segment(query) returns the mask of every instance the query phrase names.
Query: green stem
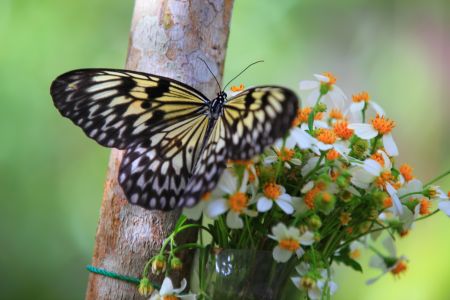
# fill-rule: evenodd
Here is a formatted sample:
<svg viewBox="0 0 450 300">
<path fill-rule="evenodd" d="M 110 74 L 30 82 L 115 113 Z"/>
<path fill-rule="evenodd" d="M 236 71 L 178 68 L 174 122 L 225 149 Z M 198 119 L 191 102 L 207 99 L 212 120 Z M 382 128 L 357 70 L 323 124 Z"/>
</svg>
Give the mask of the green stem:
<svg viewBox="0 0 450 300">
<path fill-rule="evenodd" d="M 374 138 L 371 151 L 371 154 L 374 154 L 376 152 L 377 148 L 376 149 L 379 139 L 380 141 L 381 135 L 378 135 Z"/>
<path fill-rule="evenodd" d="M 412 195 L 423 195 L 423 191 L 419 192 L 413 192 L 402 195 L 400 198 L 401 199 L 405 198 Z"/>
</svg>

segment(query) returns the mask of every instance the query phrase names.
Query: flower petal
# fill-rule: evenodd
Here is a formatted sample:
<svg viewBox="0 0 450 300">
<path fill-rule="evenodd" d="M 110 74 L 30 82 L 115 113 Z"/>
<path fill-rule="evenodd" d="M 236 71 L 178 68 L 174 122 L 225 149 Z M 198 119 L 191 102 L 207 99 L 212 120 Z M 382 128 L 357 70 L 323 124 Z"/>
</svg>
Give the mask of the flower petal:
<svg viewBox="0 0 450 300">
<path fill-rule="evenodd" d="M 299 89 L 302 90 L 309 90 L 313 89 L 318 88 L 320 83 L 316 81 L 312 81 L 304 80 L 306 81 L 301 81 L 299 84 Z"/>
<path fill-rule="evenodd" d="M 450 201 L 443 200 L 445 201 L 440 201 L 438 204 L 438 208 L 442 211 L 448 216 L 450 217 Z"/>
<path fill-rule="evenodd" d="M 314 242 L 314 235 L 311 231 L 307 231 L 301 235 L 300 238 L 300 242 L 302 245 L 306 245 L 308 246 L 313 244 Z"/>
<path fill-rule="evenodd" d="M 160 292 L 159 290 L 160 295 L 167 295 L 172 294 L 174 290 L 172 281 L 171 280 L 169 277 L 165 277 L 161 286 Z"/>
<path fill-rule="evenodd" d="M 281 248 L 282 247 L 276 246 L 273 250 L 273 256 L 275 261 L 279 262 L 283 262 L 283 263 L 288 261 L 292 255 L 292 252 L 289 251 Z"/>
<path fill-rule="evenodd" d="M 394 207 L 395 211 L 393 212 L 398 216 L 403 214 L 403 207 L 401 201 L 398 196 L 397 193 L 397 191 L 393 188 L 391 184 L 387 183 L 386 184 L 386 190 L 390 196 L 392 200 Z"/>
<path fill-rule="evenodd" d="M 375 102 L 371 101 L 370 100 L 369 105 L 371 105 L 375 111 L 378 115 L 383 116 L 385 115 L 385 113 L 381 106 Z"/>
<path fill-rule="evenodd" d="M 294 209 L 291 203 L 285 200 L 279 199 L 276 202 L 277 205 L 287 214 L 292 214 L 294 210 Z"/>
<path fill-rule="evenodd" d="M 355 134 L 359 137 L 366 140 L 372 139 L 378 135 L 378 132 L 374 129 L 372 125 L 363 123 L 353 123 L 348 125 L 348 128 L 353 129 Z"/>
<path fill-rule="evenodd" d="M 244 225 L 242 220 L 238 214 L 232 211 L 229 211 L 227 214 L 226 219 L 226 223 L 229 228 L 234 229 L 238 229 L 243 228 L 243 224 Z"/>
<path fill-rule="evenodd" d="M 352 102 L 352 104 L 350 106 L 350 110 L 352 113 L 361 112 L 363 110 L 365 102 L 363 101 L 359 102 Z"/>
<path fill-rule="evenodd" d="M 387 154 L 391 156 L 398 156 L 399 152 L 398 153 L 398 149 L 391 133 L 383 135 L 382 141 L 383 139 L 383 144 Z"/>
<path fill-rule="evenodd" d="M 207 208 L 206 212 L 209 217 L 213 219 L 220 215 L 224 213 L 228 210 L 228 203 L 226 199 L 218 199 L 210 202 Z"/>
<path fill-rule="evenodd" d="M 181 282 L 180 288 L 173 289 L 173 291 L 175 294 L 179 294 L 180 293 L 186 288 L 187 284 L 187 283 L 186 279 L 183 278 Z"/>
<path fill-rule="evenodd" d="M 257 210 L 261 212 L 265 212 L 271 209 L 273 205 L 273 200 L 271 200 L 267 198 L 264 196 L 263 196 L 258 200 L 257 205 Z"/>
<path fill-rule="evenodd" d="M 182 211 L 182 212 L 188 219 L 195 220 L 199 220 L 202 214 L 206 202 L 204 201 L 199 201 L 195 206 L 190 208 L 188 207 L 184 207 Z"/>
</svg>

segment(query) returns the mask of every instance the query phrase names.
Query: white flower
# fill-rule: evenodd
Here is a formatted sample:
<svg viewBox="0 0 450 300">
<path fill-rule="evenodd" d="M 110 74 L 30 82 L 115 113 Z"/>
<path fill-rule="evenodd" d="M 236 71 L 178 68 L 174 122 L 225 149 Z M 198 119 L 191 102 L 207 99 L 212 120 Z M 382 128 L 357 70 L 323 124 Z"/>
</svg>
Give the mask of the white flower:
<svg viewBox="0 0 450 300">
<path fill-rule="evenodd" d="M 233 176 L 231 172 L 227 170 L 225 170 L 219 182 L 218 187 L 224 194 L 228 195 L 228 198 L 222 198 L 211 200 L 211 202 L 207 208 L 207 215 L 214 219 L 228 211 L 226 218 L 226 223 L 229 228 L 236 229 L 243 228 L 244 223 L 240 215 L 245 214 L 251 216 L 257 216 L 256 212 L 248 209 L 249 199 L 246 193 L 248 178 L 248 172 L 244 172 L 242 182 L 240 187 L 238 187 L 238 180 L 237 176 Z"/>
<path fill-rule="evenodd" d="M 395 127 L 395 123 L 391 120 L 388 119 L 383 116 L 377 115 L 376 118 L 371 121 L 371 124 L 361 123 L 353 123 L 348 125 L 348 128 L 353 129 L 355 134 L 362 139 L 366 140 L 370 140 L 380 135 L 382 138 L 384 148 L 387 154 L 391 156 L 398 156 L 398 149 L 391 133 L 392 129 Z"/>
<path fill-rule="evenodd" d="M 335 85 L 336 79 L 331 73 L 324 73 L 323 75 L 317 74 L 313 74 L 317 81 L 301 81 L 299 85 L 299 89 L 303 91 L 310 91 L 310 93 L 306 100 L 306 105 L 313 107 L 315 104 L 321 93 L 321 89 L 327 90 L 327 93 L 323 97 L 321 101 L 329 106 L 339 108 L 343 108 L 346 100 L 348 99 L 344 93 L 339 87 Z"/>
<path fill-rule="evenodd" d="M 166 277 L 163 282 L 160 291 L 159 289 L 159 293 L 156 289 L 152 294 L 150 298 L 150 300 L 162 300 L 166 299 L 167 296 L 175 296 L 177 300 L 178 299 L 195 300 L 197 295 L 193 294 L 185 294 L 181 295 L 180 293 L 186 288 L 187 284 L 186 279 L 181 280 L 181 287 L 179 288 L 174 288 L 171 279 L 168 277 Z"/>
<path fill-rule="evenodd" d="M 362 92 L 352 96 L 352 102 L 349 108 L 350 112 L 358 117 L 358 119 L 361 119 L 361 113 L 367 104 L 367 108 L 370 107 L 374 109 L 376 113 L 380 115 L 381 116 L 385 115 L 385 113 L 383 109 L 375 102 L 371 100 L 369 94 L 366 92 Z"/>
<path fill-rule="evenodd" d="M 293 148 L 297 146 L 301 149 L 305 150 L 306 149 L 310 149 L 314 142 L 314 138 L 308 133 L 306 131 L 303 125 L 300 127 L 295 127 L 290 129 L 289 135 L 286 140 L 285 145 L 288 148 Z M 279 148 L 280 146 L 280 142 L 283 142 L 278 140 L 276 144 Z"/>
<path fill-rule="evenodd" d="M 301 246 L 306 245 L 308 246 L 314 244 L 314 237 L 313 232 L 307 231 L 301 235 L 298 228 L 292 227 L 287 228 L 283 223 L 279 223 L 271 229 L 273 235 L 269 235 L 269 238 L 276 240 L 278 244 L 273 251 L 273 256 L 276 262 L 287 262 L 291 257 L 295 253 L 297 257 L 301 257 L 305 253 Z"/>
<path fill-rule="evenodd" d="M 294 157 L 295 151 L 293 148 L 291 148 L 275 145 L 274 150 L 270 149 L 266 151 L 267 156 L 265 157 L 264 162 L 266 164 L 271 164 L 280 160 L 284 162 L 284 166 L 288 169 L 292 168 L 291 167 L 289 163 L 289 162 L 295 165 L 300 166 L 302 163 L 300 159 Z"/>
<path fill-rule="evenodd" d="M 202 196 L 200 200 L 195 206 L 191 207 L 184 207 L 182 211 L 182 212 L 188 219 L 195 220 L 199 220 L 203 213 L 207 213 L 208 207 L 211 202 L 209 201 L 213 198 L 217 196 L 216 195 L 212 193 L 206 193 L 206 194 Z"/>
<path fill-rule="evenodd" d="M 261 212 L 265 212 L 269 210 L 273 207 L 274 201 L 278 206 L 281 209 L 287 214 L 292 214 L 294 210 L 292 203 L 292 197 L 288 194 L 283 186 L 272 183 L 266 183 L 263 188 L 263 194 L 256 195 L 257 203 L 257 209 Z"/>
<path fill-rule="evenodd" d="M 390 272 L 394 275 L 398 275 L 406 270 L 406 266 L 407 258 L 403 256 L 397 257 L 397 254 L 394 243 L 391 237 L 387 237 L 382 243 L 384 247 L 387 251 L 389 256 L 382 256 L 378 254 L 372 257 L 369 264 L 372 267 L 381 269 L 382 273 L 376 277 L 369 279 L 366 283 L 370 285 L 375 282 L 387 273 Z"/>
<path fill-rule="evenodd" d="M 295 286 L 301 290 L 304 290 L 308 292 L 308 297 L 313 300 L 318 299 L 322 299 L 322 295 L 325 291 L 331 295 L 335 293 L 338 287 L 336 283 L 332 281 L 329 277 L 326 269 L 319 269 L 320 278 L 314 280 L 313 276 L 307 276 L 310 271 L 310 265 L 304 262 L 296 266 L 296 271 L 301 276 L 294 277 L 290 277 Z"/>
<path fill-rule="evenodd" d="M 401 215 L 403 211 L 403 208 L 399 197 L 396 190 L 394 188 L 390 183 L 391 173 L 391 169 L 392 165 L 390 160 L 386 153 L 380 150 L 376 151 L 382 158 L 381 162 L 371 158 L 365 160 L 362 165 L 358 165 L 350 170 L 352 176 L 351 181 L 354 185 L 360 188 L 366 189 L 377 179 L 382 186 L 390 196 L 392 199 L 396 215 Z"/>
</svg>

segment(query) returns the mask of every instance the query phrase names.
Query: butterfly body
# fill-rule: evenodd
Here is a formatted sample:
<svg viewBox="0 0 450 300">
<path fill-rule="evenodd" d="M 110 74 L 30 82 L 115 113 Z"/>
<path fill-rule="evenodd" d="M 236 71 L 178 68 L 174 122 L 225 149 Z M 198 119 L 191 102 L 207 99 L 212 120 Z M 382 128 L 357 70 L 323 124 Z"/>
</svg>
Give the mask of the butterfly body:
<svg viewBox="0 0 450 300">
<path fill-rule="evenodd" d="M 127 198 L 132 204 L 136 204 L 148 209 L 170 210 L 178 207 L 195 205 L 203 195 L 214 188 L 226 166 L 227 160 L 242 160 L 249 159 L 260 153 L 277 139 L 285 135 L 289 129 L 296 114 L 298 106 L 298 99 L 294 93 L 288 89 L 276 86 L 262 86 L 248 89 L 230 98 L 224 91 L 219 92 L 216 98 L 210 100 L 200 92 L 185 84 L 169 78 L 135 71 L 110 69 L 82 69 L 68 72 L 60 76 L 52 83 L 51 92 L 55 106 L 61 114 L 83 129 L 87 136 L 95 140 L 101 145 L 126 150 L 120 167 L 118 180 Z"/>
</svg>

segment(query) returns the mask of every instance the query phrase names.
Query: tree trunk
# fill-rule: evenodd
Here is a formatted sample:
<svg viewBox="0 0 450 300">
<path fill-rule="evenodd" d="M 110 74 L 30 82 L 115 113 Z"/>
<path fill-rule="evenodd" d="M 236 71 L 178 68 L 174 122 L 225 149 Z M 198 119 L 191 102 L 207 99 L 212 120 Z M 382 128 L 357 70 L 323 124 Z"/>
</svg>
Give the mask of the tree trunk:
<svg viewBox="0 0 450 300">
<path fill-rule="evenodd" d="M 133 14 L 126 68 L 169 77 L 187 83 L 210 97 L 215 97 L 218 88 L 213 77 L 198 58 L 204 58 L 220 82 L 222 76 L 233 0 L 136 0 Z M 145 210 L 137 206 L 129 205 L 117 181 L 118 172 L 123 152 L 113 148 L 110 158 L 97 232 L 92 266 L 125 275 L 140 277 L 145 262 L 160 249 L 162 241 L 172 230 L 180 214 L 180 210 L 167 213 Z M 138 293 L 135 285 L 100 275 L 90 273 L 86 299 L 144 299 Z M 181 274 L 187 277 L 190 271 L 186 266 Z M 196 240 L 196 232 L 185 238 Z"/>
</svg>

